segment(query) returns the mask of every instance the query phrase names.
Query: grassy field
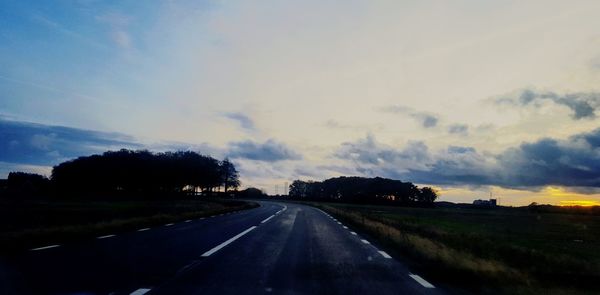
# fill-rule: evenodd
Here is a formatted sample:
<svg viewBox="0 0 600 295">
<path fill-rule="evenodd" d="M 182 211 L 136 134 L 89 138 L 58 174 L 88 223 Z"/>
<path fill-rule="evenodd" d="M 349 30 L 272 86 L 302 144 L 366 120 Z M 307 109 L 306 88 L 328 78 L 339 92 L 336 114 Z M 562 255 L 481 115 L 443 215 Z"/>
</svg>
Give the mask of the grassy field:
<svg viewBox="0 0 600 295">
<path fill-rule="evenodd" d="M 600 215 L 586 214 L 548 213 L 533 212 L 524 208 L 475 209 L 443 208 L 410 208 L 322 203 L 312 203 L 354 227 L 403 260 L 414 269 L 437 281 L 471 289 L 479 293 L 536 294 L 598 294 L 600 290 Z"/>
<path fill-rule="evenodd" d="M 139 228 L 206 216 L 255 207 L 259 204 L 249 202 L 221 200 L 217 199 L 189 200 L 156 201 L 111 201 L 103 202 L 81 201 L 30 201 L 18 202 L 0 201 L 0 252 L 7 254 L 17 251 L 51 244 L 68 242 L 80 239 L 121 232 L 134 230 Z"/>
</svg>

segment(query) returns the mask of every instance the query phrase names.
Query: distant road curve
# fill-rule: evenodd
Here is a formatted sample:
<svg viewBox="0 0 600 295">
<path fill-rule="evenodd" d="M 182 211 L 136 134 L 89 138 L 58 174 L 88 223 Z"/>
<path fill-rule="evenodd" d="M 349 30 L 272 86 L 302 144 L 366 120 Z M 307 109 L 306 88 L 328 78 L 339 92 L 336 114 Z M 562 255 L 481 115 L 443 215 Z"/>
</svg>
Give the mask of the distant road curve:
<svg viewBox="0 0 600 295">
<path fill-rule="evenodd" d="M 404 266 L 352 230 L 324 212 L 309 206 L 287 203 L 262 202 L 259 208 L 150 228 L 143 228 L 127 234 L 101 236 L 80 243 L 39 247 L 12 257 L 0 257 L 0 294 L 259 294 L 263 293 L 292 294 L 440 294 L 444 292 L 417 274 L 413 274 Z"/>
</svg>

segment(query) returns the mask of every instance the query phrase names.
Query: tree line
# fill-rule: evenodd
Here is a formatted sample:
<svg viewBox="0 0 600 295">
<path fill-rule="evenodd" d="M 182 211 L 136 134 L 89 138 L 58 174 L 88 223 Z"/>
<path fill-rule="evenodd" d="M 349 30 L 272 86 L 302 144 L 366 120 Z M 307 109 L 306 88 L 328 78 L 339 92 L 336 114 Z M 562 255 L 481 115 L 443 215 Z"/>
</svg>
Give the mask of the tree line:
<svg viewBox="0 0 600 295">
<path fill-rule="evenodd" d="M 189 151 L 155 153 L 145 150 L 136 151 L 123 149 L 118 151 L 109 151 L 99 155 L 85 156 L 65 162 L 53 167 L 50 179 L 45 179 L 37 174 L 17 173 L 10 173 L 5 185 L 5 191 L 38 192 L 42 189 L 49 189 L 55 194 L 84 196 L 93 195 L 133 195 L 192 194 L 198 192 L 213 192 L 222 187 L 225 192 L 237 189 L 240 185 L 239 174 L 234 165 L 227 159 L 220 161 L 214 158 Z"/>
<path fill-rule="evenodd" d="M 437 199 L 438 195 L 436 191 L 430 187 L 424 187 L 420 188 L 412 183 L 378 177 L 373 178 L 357 177 L 346 177 L 342 176 L 321 181 L 308 181 L 296 180 L 289 186 L 289 197 L 297 199 L 315 200 L 322 201 L 335 201 L 359 203 L 387 203 L 407 205 L 430 205 Z"/>
</svg>

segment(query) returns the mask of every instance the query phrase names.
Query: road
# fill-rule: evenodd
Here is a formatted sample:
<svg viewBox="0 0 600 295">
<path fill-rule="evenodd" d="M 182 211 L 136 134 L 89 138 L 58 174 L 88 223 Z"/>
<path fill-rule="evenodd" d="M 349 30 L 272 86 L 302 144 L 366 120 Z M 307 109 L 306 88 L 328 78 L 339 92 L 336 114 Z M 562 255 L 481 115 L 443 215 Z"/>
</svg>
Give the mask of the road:
<svg viewBox="0 0 600 295">
<path fill-rule="evenodd" d="M 267 294 L 440 294 L 444 292 L 416 274 L 412 274 L 406 267 L 367 240 L 324 212 L 309 206 L 285 203 L 261 202 L 258 208 L 135 231 L 130 233 L 103 236 L 76 243 L 61 245 L 50 245 L 0 259 L 0 294 Z"/>
</svg>

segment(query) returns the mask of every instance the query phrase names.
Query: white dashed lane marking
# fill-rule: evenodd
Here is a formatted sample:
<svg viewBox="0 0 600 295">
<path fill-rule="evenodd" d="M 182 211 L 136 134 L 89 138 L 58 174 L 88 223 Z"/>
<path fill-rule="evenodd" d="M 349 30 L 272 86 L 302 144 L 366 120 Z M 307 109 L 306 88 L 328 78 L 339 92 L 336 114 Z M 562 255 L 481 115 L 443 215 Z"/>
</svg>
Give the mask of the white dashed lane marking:
<svg viewBox="0 0 600 295">
<path fill-rule="evenodd" d="M 136 230 L 139 232 L 150 230 L 150 228 L 143 228 L 141 229 Z"/>
<path fill-rule="evenodd" d="M 110 238 L 116 236 L 113 234 L 109 235 L 106 235 L 97 237 L 97 239 L 103 239 Z"/>
<path fill-rule="evenodd" d="M 141 295 L 145 294 L 151 290 L 152 289 L 146 288 L 141 288 L 129 294 L 132 295 Z"/>
<path fill-rule="evenodd" d="M 410 277 L 412 278 L 424 287 L 427 288 L 436 288 L 432 284 L 428 282 L 424 279 L 417 275 L 413 274 L 409 274 Z"/>
<path fill-rule="evenodd" d="M 37 251 L 49 249 L 53 248 L 60 247 L 60 245 L 51 245 L 47 246 L 36 248 L 31 249 L 31 251 Z"/>
<path fill-rule="evenodd" d="M 390 259 L 393 258 L 385 252 L 380 250 L 381 251 L 377 251 L 385 258 Z"/>
<path fill-rule="evenodd" d="M 256 226 L 252 226 L 239 234 L 233 237 L 217 246 L 201 255 L 203 257 L 207 257 L 213 254 L 221 249 L 234 241 L 239 238 L 256 228 Z"/>
<path fill-rule="evenodd" d="M 361 243 L 362 242 L 365 244 L 370 244 L 370 242 L 364 239 L 361 239 Z"/>
<path fill-rule="evenodd" d="M 274 215 L 271 216 L 267 218 L 262 221 L 261 220 L 261 224 L 266 222 L 273 218 L 274 217 L 276 216 Z"/>
</svg>

